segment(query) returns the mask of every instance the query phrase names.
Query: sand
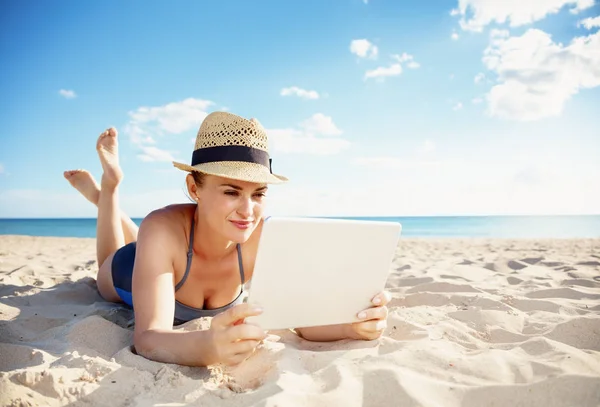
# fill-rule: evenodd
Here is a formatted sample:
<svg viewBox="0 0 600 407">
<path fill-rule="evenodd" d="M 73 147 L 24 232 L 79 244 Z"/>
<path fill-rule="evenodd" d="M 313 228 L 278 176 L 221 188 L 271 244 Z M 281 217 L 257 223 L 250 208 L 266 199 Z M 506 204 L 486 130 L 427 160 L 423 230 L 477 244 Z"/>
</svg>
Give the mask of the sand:
<svg viewBox="0 0 600 407">
<path fill-rule="evenodd" d="M 0 405 L 13 406 L 341 406 L 600 406 L 600 239 L 563 240 L 401 239 L 391 270 L 387 288 L 393 293 L 387 330 L 380 340 L 315 343 L 300 339 L 291 331 L 275 331 L 251 358 L 236 368 L 192 368 L 153 362 L 132 353 L 131 311 L 124 307 L 104 302 L 96 292 L 94 277 L 96 269 L 94 239 L 0 236 Z M 196 329 L 209 324 L 209 320 L 197 320 L 178 329 Z"/>
</svg>

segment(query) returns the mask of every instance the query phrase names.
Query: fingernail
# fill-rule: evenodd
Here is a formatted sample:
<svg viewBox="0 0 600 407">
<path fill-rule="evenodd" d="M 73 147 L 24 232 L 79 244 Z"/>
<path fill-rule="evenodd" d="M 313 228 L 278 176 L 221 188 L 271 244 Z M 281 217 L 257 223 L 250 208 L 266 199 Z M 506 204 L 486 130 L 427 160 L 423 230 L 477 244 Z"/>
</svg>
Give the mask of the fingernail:
<svg viewBox="0 0 600 407">
<path fill-rule="evenodd" d="M 263 312 L 263 308 L 259 306 L 254 306 L 252 309 L 253 313 L 254 312 L 262 313 Z"/>
<path fill-rule="evenodd" d="M 387 322 L 385 321 L 378 321 L 376 325 L 376 329 L 378 330 L 382 330 L 386 328 L 387 326 Z"/>
<path fill-rule="evenodd" d="M 360 319 L 362 319 L 366 318 L 366 314 L 365 312 L 362 312 L 358 313 L 357 317 Z"/>
<path fill-rule="evenodd" d="M 373 299 L 373 303 L 375 304 L 379 304 L 381 303 L 381 299 L 378 297 L 377 297 Z"/>
</svg>

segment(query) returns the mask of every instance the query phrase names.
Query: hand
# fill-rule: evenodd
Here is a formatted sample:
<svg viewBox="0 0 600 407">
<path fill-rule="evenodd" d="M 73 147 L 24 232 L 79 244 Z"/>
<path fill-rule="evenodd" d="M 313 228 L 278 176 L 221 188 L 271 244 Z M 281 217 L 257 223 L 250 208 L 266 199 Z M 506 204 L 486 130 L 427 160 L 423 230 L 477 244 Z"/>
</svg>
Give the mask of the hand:
<svg viewBox="0 0 600 407">
<path fill-rule="evenodd" d="M 215 361 L 214 363 L 222 363 L 228 365 L 236 365 L 246 360 L 260 343 L 267 336 L 266 332 L 256 325 L 243 323 L 245 318 L 258 315 L 262 313 L 261 309 L 250 304 L 244 303 L 235 306 L 219 314 L 212 319 L 211 326 L 209 330 L 212 355 L 211 359 Z"/>
<path fill-rule="evenodd" d="M 357 316 L 361 321 L 347 325 L 348 337 L 352 339 L 371 340 L 378 339 L 386 328 L 388 312 L 387 305 L 391 299 L 391 295 L 387 292 L 384 291 L 376 295 L 372 300 L 374 306 L 358 313 Z"/>
</svg>

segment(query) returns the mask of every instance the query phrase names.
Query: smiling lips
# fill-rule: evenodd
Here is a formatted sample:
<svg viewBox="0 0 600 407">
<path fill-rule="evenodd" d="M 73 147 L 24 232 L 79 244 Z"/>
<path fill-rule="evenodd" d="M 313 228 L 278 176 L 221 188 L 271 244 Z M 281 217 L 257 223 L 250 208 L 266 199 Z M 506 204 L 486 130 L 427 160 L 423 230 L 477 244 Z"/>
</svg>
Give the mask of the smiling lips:
<svg viewBox="0 0 600 407">
<path fill-rule="evenodd" d="M 239 229 L 243 229 L 241 230 L 248 229 L 252 224 L 252 222 L 250 221 L 230 221 L 231 223 Z"/>
</svg>

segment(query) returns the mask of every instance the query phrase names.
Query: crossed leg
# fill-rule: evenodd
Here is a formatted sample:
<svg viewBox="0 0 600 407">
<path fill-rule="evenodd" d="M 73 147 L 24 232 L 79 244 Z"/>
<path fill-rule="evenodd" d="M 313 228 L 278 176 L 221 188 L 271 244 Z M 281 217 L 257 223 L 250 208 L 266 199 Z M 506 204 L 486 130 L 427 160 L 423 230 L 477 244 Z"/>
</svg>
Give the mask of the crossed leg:
<svg viewBox="0 0 600 407">
<path fill-rule="evenodd" d="M 64 176 L 74 188 L 78 191 L 87 199 L 96 206 L 98 206 L 101 187 L 89 172 L 83 169 L 78 169 L 74 170 L 69 170 L 64 172 Z M 138 226 L 121 210 L 121 226 L 124 238 L 125 245 L 137 240 Z"/>
<path fill-rule="evenodd" d="M 96 247 L 99 269 L 97 277 L 97 286 L 103 298 L 109 301 L 119 302 L 120 298 L 114 289 L 110 265 L 114 253 L 126 244 L 137 240 L 138 226 L 119 209 L 119 192 L 118 187 L 123 177 L 122 171 L 119 165 L 117 131 L 113 127 L 100 134 L 96 147 L 103 170 L 100 187 L 88 171 L 82 170 L 65 171 L 64 176 L 84 197 L 97 206 L 98 210 L 96 238 Z"/>
</svg>

